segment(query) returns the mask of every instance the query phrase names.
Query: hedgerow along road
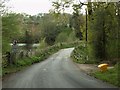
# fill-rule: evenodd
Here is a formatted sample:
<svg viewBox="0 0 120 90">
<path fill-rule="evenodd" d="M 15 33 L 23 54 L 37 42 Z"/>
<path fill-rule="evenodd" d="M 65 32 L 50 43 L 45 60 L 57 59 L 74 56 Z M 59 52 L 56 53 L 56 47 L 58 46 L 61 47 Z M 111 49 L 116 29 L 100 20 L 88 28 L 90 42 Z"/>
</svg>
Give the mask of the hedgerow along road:
<svg viewBox="0 0 120 90">
<path fill-rule="evenodd" d="M 80 70 L 74 63 L 70 58 L 70 55 L 74 48 L 69 48 L 65 49 L 62 49 L 56 53 L 52 55 L 47 59 L 39 63 L 33 65 L 23 70 L 13 74 L 6 78 L 4 80 L 2 84 L 3 86 L 3 88 L 116 88 L 116 87 L 110 84 L 108 84 L 88 75 Z"/>
</svg>

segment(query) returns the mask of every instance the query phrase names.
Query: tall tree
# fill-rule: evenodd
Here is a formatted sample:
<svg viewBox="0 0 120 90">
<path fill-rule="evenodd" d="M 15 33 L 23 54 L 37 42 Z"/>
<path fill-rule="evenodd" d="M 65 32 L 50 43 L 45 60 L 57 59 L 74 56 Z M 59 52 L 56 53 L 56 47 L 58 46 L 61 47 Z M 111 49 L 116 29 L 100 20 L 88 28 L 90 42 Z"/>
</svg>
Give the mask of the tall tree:
<svg viewBox="0 0 120 90">
<path fill-rule="evenodd" d="M 17 38 L 19 36 L 20 32 L 20 26 L 21 28 L 20 23 L 20 19 L 17 17 L 19 17 L 18 14 L 12 13 L 11 14 L 7 14 L 2 16 L 2 44 L 3 48 L 2 46 L 3 50 L 2 48 L 3 53 L 10 50 L 10 46 L 9 45 L 12 41 L 13 40 Z"/>
<path fill-rule="evenodd" d="M 81 17 L 80 12 L 81 8 L 83 5 L 83 3 L 79 2 L 81 3 L 75 4 L 73 1 L 75 0 L 59 0 L 54 2 L 53 1 L 53 5 L 55 9 L 54 9 L 56 13 L 60 13 L 64 13 L 64 12 L 66 8 L 70 8 L 72 6 L 74 13 L 73 11 L 73 16 L 70 22 L 70 26 L 74 28 L 75 29 L 76 37 L 78 37 L 81 41 L 83 37 L 80 26 L 81 26 L 81 22 L 80 17 L 81 19 L 80 15 Z M 63 12 L 62 11 L 63 9 Z M 71 23 L 72 22 L 74 23 Z M 74 26 L 71 26 L 72 25 Z"/>
<path fill-rule="evenodd" d="M 100 60 L 104 60 L 109 59 L 114 60 L 114 58 L 118 57 L 116 56 L 118 51 L 117 43 L 118 41 L 117 36 L 118 38 L 118 21 L 119 21 L 116 14 L 116 9 L 117 11 L 116 4 L 114 3 L 107 3 L 103 2 L 99 3 L 98 2 L 96 3 L 92 3 L 92 7 L 88 7 L 91 8 L 92 8 L 92 12 L 90 16 L 91 18 L 89 20 L 89 33 L 90 33 L 92 38 L 88 39 L 93 42 L 92 45 L 93 45 L 93 49 L 95 53 L 94 53 L 96 58 Z"/>
</svg>

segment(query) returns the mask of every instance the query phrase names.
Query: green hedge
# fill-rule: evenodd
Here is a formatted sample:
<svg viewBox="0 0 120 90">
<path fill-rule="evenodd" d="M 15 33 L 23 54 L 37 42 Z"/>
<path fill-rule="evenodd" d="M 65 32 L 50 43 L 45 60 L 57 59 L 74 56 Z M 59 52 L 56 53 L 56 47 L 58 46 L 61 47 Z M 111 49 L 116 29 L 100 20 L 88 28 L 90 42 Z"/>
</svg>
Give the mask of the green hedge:
<svg viewBox="0 0 120 90">
<path fill-rule="evenodd" d="M 2 70 L 2 74 L 4 77 L 4 75 L 12 73 L 20 70 L 24 68 L 25 67 L 32 65 L 32 64 L 40 62 L 44 60 L 54 53 L 61 49 L 66 48 L 74 47 L 80 43 L 82 42 L 75 41 L 77 42 L 67 43 L 61 43 L 51 46 L 48 47 L 44 49 L 39 49 L 35 52 L 35 56 L 30 57 L 26 57 L 22 59 L 17 60 L 15 65 L 3 67 Z"/>
<path fill-rule="evenodd" d="M 96 60 L 93 58 L 90 57 L 92 56 L 89 49 L 88 45 L 87 43 L 87 48 L 85 42 L 84 41 L 82 42 L 77 46 L 76 46 L 71 55 L 71 57 L 73 60 L 75 62 L 83 64 L 89 64 L 96 63 Z"/>
</svg>

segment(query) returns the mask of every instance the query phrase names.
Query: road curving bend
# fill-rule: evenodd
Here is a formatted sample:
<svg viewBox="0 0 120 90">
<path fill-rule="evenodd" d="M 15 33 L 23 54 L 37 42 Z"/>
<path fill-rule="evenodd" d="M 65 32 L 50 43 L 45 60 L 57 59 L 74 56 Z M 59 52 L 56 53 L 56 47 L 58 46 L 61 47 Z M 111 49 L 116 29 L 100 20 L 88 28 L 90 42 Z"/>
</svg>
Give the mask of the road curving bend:
<svg viewBox="0 0 120 90">
<path fill-rule="evenodd" d="M 2 84 L 3 86 L 3 88 L 116 88 L 115 86 L 111 85 L 101 81 L 102 80 L 95 79 L 95 78 L 90 76 L 83 72 L 74 64 L 70 58 L 70 55 L 74 48 L 66 48 L 68 49 L 63 49 L 54 54 L 44 61 L 40 63 L 35 64 L 31 66 L 26 69 L 13 74 L 4 80 Z"/>
</svg>

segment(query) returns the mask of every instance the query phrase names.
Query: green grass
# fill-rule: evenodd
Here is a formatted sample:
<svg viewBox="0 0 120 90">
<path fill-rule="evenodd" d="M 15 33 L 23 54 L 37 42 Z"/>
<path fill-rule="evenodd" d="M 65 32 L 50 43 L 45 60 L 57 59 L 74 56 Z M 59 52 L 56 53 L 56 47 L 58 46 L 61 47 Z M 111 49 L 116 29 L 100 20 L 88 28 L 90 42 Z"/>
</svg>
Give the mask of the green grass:
<svg viewBox="0 0 120 90">
<path fill-rule="evenodd" d="M 40 62 L 40 59 L 37 57 L 29 57 L 31 58 L 26 58 L 18 60 L 17 61 L 15 65 L 10 65 L 6 67 L 3 67 L 2 70 L 2 75 L 4 76 L 11 73 L 14 73 L 23 69 L 33 64 L 33 63 Z"/>
<path fill-rule="evenodd" d="M 3 77 L 8 74 L 10 74 L 21 70 L 35 63 L 41 62 L 42 61 L 51 55 L 53 52 L 51 53 L 49 53 L 49 56 L 46 52 L 45 54 L 45 50 L 43 53 L 42 52 L 40 56 L 27 57 L 22 59 L 17 60 L 16 64 L 10 66 L 10 65 L 6 67 L 3 67 L 2 69 L 2 73 Z"/>
<path fill-rule="evenodd" d="M 119 72 L 120 68 L 118 68 L 120 64 L 116 64 L 118 65 L 115 65 L 115 67 L 106 71 L 107 72 L 103 72 L 97 71 L 91 74 L 93 76 L 104 81 L 112 84 L 116 86 L 119 86 L 120 88 L 119 76 Z"/>
<path fill-rule="evenodd" d="M 94 59 L 94 57 L 91 57 L 93 53 L 91 53 L 92 51 L 91 52 L 90 47 L 86 47 L 88 48 L 84 47 L 83 43 L 84 44 L 84 42 L 82 43 L 78 44 L 80 45 L 76 47 L 75 48 L 71 55 L 72 60 L 77 63 L 84 64 L 96 64 L 100 63 L 99 60 Z M 107 82 L 120 87 L 120 77 L 117 76 L 120 75 L 120 63 L 118 64 L 116 64 L 115 67 L 116 68 L 110 69 L 107 71 L 103 73 L 99 71 L 97 71 L 93 73 L 89 74 L 91 75 L 106 82 Z M 88 60 L 87 58 L 88 55 Z"/>
<path fill-rule="evenodd" d="M 2 76 L 6 76 L 5 75 L 19 71 L 35 63 L 36 63 L 40 62 L 44 60 L 54 53 L 60 50 L 61 49 L 66 48 L 73 47 L 79 44 L 81 42 L 74 42 L 70 43 L 63 43 L 54 45 L 43 49 L 41 49 L 37 51 L 35 56 L 30 57 L 26 57 L 22 59 L 19 59 L 15 62 L 17 63 L 11 66 L 6 66 L 6 64 L 2 66 L 4 66 L 2 69 Z"/>
<path fill-rule="evenodd" d="M 2 68 L 2 74 L 3 78 L 4 76 L 9 74 L 14 73 L 23 69 L 27 67 L 28 66 L 24 66 L 18 67 L 14 65 L 10 66 L 6 67 L 8 68 Z"/>
</svg>

